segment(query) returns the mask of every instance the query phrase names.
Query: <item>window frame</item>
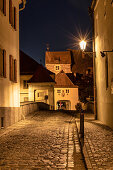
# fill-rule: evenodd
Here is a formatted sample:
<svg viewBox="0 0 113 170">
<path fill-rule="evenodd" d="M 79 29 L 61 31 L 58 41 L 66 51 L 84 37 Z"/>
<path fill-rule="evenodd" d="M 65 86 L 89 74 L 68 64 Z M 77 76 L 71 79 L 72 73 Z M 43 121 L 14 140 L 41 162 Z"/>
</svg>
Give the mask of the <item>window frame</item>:
<svg viewBox="0 0 113 170">
<path fill-rule="evenodd" d="M 2 65 L 2 72 L 1 70 L 2 74 L 0 72 L 0 77 L 6 78 L 6 50 L 1 48 L 0 47 L 0 51 L 2 51 L 2 62 L 0 66 Z M 1 58 L 1 54 L 0 56 Z"/>
<path fill-rule="evenodd" d="M 5 17 L 6 15 L 6 0 L 1 0 L 2 2 L 2 7 L 0 7 L 0 11 L 4 14 Z"/>
</svg>

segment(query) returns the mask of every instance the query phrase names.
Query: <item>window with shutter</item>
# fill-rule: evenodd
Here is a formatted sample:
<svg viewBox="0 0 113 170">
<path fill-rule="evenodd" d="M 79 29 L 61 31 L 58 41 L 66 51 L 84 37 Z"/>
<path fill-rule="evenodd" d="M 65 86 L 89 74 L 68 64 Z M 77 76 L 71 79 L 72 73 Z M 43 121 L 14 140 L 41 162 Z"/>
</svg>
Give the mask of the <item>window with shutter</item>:
<svg viewBox="0 0 113 170">
<path fill-rule="evenodd" d="M 0 49 L 0 76 L 3 76 L 3 51 L 4 50 Z"/>
<path fill-rule="evenodd" d="M 3 13 L 3 0 L 0 0 L 0 9 Z"/>
<path fill-rule="evenodd" d="M 6 77 L 6 51 L 0 48 L 0 76 L 2 77 Z"/>
<path fill-rule="evenodd" d="M 5 16 L 6 14 L 6 0 L 0 0 L 0 9 Z"/>
<path fill-rule="evenodd" d="M 10 54 L 9 59 L 9 76 L 11 81 L 13 81 L 13 58 Z"/>
<path fill-rule="evenodd" d="M 12 0 L 9 0 L 9 22 L 14 29 L 16 30 L 16 9 L 12 4 Z"/>
<path fill-rule="evenodd" d="M 12 58 L 14 57 L 11 55 L 9 57 L 9 72 L 10 80 L 16 83 L 17 81 L 17 60 Z"/>
<path fill-rule="evenodd" d="M 9 22 L 12 26 L 12 0 L 9 0 Z"/>
<path fill-rule="evenodd" d="M 17 82 L 17 61 L 18 60 L 14 59 L 14 81 Z"/>
</svg>

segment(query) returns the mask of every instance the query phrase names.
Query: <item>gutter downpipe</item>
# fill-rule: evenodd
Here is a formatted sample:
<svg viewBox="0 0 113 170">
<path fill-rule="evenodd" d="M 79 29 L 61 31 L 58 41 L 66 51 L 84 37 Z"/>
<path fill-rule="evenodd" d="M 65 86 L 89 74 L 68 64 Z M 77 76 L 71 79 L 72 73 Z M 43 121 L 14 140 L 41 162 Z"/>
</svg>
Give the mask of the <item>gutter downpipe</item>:
<svg viewBox="0 0 113 170">
<path fill-rule="evenodd" d="M 18 10 L 21 11 L 25 9 L 26 1 L 27 0 L 22 0 L 23 6 L 23 7 Z"/>
<path fill-rule="evenodd" d="M 91 7 L 89 10 L 90 11 L 89 14 L 91 18 L 92 22 L 92 32 L 93 46 L 93 74 L 94 88 L 94 112 L 95 120 L 97 120 L 97 100 L 96 85 L 96 70 L 95 59 L 96 55 L 95 48 L 95 35 L 94 24 L 95 26 L 94 17 L 94 9 L 96 2 L 96 0 L 93 0 Z"/>
</svg>

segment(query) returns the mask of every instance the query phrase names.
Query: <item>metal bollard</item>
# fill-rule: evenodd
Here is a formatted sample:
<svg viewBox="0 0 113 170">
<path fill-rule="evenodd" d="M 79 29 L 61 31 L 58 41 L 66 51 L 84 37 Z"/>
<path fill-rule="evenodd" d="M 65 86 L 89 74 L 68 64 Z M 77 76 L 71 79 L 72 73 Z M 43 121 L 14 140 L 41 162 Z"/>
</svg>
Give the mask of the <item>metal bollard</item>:
<svg viewBox="0 0 113 170">
<path fill-rule="evenodd" d="M 84 138 L 84 113 L 82 111 L 80 114 L 80 134 L 81 138 Z"/>
</svg>

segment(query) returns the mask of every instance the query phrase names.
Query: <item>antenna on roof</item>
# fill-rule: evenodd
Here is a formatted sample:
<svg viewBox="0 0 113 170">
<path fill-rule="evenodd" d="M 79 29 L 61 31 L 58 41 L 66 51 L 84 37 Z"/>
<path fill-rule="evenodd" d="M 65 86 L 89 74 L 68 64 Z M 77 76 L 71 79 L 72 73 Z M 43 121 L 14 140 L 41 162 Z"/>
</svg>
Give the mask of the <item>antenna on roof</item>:
<svg viewBox="0 0 113 170">
<path fill-rule="evenodd" d="M 46 50 L 49 51 L 50 50 L 50 46 L 47 42 L 46 46 Z"/>
</svg>

